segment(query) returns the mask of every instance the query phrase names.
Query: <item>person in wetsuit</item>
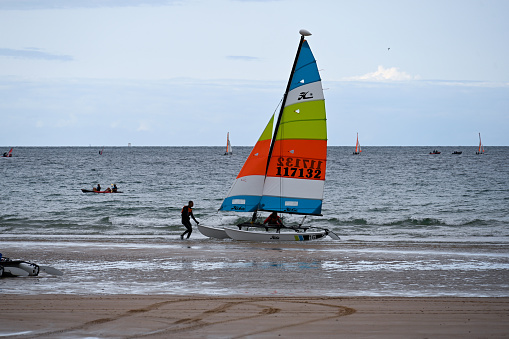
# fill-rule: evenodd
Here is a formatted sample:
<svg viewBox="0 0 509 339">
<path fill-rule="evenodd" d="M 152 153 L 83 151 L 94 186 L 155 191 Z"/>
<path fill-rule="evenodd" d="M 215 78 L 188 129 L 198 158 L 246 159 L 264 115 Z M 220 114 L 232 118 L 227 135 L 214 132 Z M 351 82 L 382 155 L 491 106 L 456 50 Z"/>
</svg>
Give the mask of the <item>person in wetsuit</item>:
<svg viewBox="0 0 509 339">
<path fill-rule="evenodd" d="M 281 225 L 282 227 L 282 222 L 280 217 L 277 214 L 277 212 L 273 212 L 265 219 L 264 224 L 275 225 Z"/>
<path fill-rule="evenodd" d="M 189 201 L 188 205 L 183 207 L 181 214 L 182 216 L 182 224 L 186 227 L 186 231 L 182 234 L 180 235 L 181 239 L 184 239 L 184 237 L 187 233 L 187 238 L 188 240 L 192 232 L 192 227 L 190 222 L 190 218 L 191 218 L 196 222 L 197 226 L 199 223 L 195 218 L 192 212 L 192 208 L 194 205 L 193 201 Z"/>
</svg>

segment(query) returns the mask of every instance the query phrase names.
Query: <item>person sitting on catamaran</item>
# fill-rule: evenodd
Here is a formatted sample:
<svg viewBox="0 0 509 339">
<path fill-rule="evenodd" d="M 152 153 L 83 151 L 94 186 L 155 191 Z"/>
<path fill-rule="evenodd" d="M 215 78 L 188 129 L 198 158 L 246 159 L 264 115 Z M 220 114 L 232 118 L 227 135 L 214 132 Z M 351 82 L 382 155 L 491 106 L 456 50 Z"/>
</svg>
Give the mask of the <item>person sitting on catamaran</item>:
<svg viewBox="0 0 509 339">
<path fill-rule="evenodd" d="M 93 189 L 95 191 L 101 191 L 101 187 L 99 183 L 96 188 L 95 186 Z"/>
<path fill-rule="evenodd" d="M 117 188 L 116 184 L 113 184 L 112 192 L 116 193 L 117 192 Z"/>
<path fill-rule="evenodd" d="M 281 219 L 277 214 L 277 212 L 273 212 L 265 219 L 264 224 L 267 224 L 273 226 L 283 226 L 282 220 Z"/>
</svg>

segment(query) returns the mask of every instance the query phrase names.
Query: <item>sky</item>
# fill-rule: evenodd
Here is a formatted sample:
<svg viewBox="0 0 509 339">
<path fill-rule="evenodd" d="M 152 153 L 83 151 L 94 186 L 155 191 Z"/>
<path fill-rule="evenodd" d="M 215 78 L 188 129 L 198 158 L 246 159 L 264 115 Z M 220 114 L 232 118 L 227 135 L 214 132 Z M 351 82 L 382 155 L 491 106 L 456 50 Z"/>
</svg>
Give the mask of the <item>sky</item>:
<svg viewBox="0 0 509 339">
<path fill-rule="evenodd" d="M 0 116 L 3 127 L 0 132 L 0 147 L 29 146 L 152 146 L 225 146 L 227 131 L 233 146 L 253 146 L 283 96 L 300 37 L 298 31 L 303 28 L 314 34 L 307 38 L 320 70 L 326 103 L 329 146 L 354 146 L 357 132 L 362 146 L 458 146 L 477 145 L 479 132 L 486 146 L 509 146 L 509 19 L 509 1 L 503 0 L 313 0 L 20 0 L 0 0 Z"/>
</svg>

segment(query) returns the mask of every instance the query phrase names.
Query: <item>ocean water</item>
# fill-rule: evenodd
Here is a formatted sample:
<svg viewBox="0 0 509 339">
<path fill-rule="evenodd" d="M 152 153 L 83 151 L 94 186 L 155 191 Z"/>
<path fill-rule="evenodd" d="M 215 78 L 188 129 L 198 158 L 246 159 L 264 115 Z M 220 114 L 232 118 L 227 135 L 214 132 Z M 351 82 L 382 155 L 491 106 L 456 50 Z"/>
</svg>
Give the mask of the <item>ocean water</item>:
<svg viewBox="0 0 509 339">
<path fill-rule="evenodd" d="M 306 224 L 330 228 L 341 237 L 341 242 L 328 239 L 311 243 L 283 244 L 256 244 L 208 239 L 195 230 L 190 240 L 182 242 L 178 236 L 184 229 L 180 222 L 180 210 L 189 199 L 195 202 L 194 214 L 201 223 L 218 227 L 232 225 L 249 218 L 250 214 L 217 211 L 252 147 L 235 147 L 233 156 L 224 156 L 224 147 L 104 147 L 103 155 L 99 155 L 100 147 L 15 147 L 13 158 L 0 158 L 0 173 L 2 185 L 0 192 L 0 250 L 4 256 L 43 261 L 67 272 L 63 277 L 1 280 L 0 291 L 4 293 L 52 293 L 57 285 L 62 293 L 145 293 L 268 294 L 258 287 L 269 285 L 297 294 L 315 293 L 328 295 L 473 296 L 509 296 L 509 147 L 488 147 L 485 155 L 476 155 L 474 146 L 440 147 L 441 155 L 428 155 L 435 147 L 365 147 L 361 155 L 352 155 L 353 147 L 329 147 L 322 216 L 307 217 Z M 99 183 L 104 189 L 115 182 L 122 194 L 84 194 L 82 188 L 90 189 Z M 285 223 L 300 222 L 301 216 L 287 216 Z M 70 253 L 80 253 L 81 259 L 74 258 Z M 452 155 L 452 151 L 463 151 L 462 155 Z M 143 270 L 144 278 L 140 280 L 138 270 Z M 133 253 L 125 257 L 117 253 Z M 257 283 L 248 287 L 246 281 Z M 303 259 L 300 250 L 308 254 Z"/>
<path fill-rule="evenodd" d="M 195 203 L 194 214 L 205 224 L 216 226 L 235 224 L 251 214 L 218 212 L 217 210 L 250 151 L 251 147 L 236 147 L 234 156 L 223 156 L 223 147 L 107 147 L 100 156 L 98 147 L 15 147 L 14 158 L 0 158 L 0 171 L 2 186 L 0 197 L 0 230 L 1 234 L 74 235 L 175 235 L 181 232 L 180 213 L 182 206 L 192 199 Z M 329 147 L 322 217 L 307 217 L 307 223 L 329 228 L 345 238 L 366 241 L 398 239 L 429 240 L 460 242 L 509 242 L 509 147 L 490 147 L 485 155 L 475 155 L 476 147 L 441 147 L 442 155 L 428 155 L 433 147 L 366 147 L 361 155 L 352 155 L 352 147 Z M 115 182 L 123 194 L 83 194 L 81 188 L 90 189 L 98 183 L 104 188 Z M 300 221 L 301 216 L 287 216 L 287 222 Z M 463 155 L 452 155 L 453 150 L 463 150 Z"/>
</svg>

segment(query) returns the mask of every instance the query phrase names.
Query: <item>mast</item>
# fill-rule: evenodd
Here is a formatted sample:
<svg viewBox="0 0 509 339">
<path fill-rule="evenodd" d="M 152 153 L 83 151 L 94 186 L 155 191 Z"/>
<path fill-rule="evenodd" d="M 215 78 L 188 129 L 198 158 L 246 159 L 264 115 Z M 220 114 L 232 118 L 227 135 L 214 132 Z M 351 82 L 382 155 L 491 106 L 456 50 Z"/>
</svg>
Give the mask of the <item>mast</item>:
<svg viewBox="0 0 509 339">
<path fill-rule="evenodd" d="M 286 102 L 288 93 L 290 89 L 291 84 L 296 67 L 297 63 L 300 53 L 305 37 L 311 35 L 309 31 L 302 29 L 298 32 L 302 35 L 301 36 L 297 52 L 294 61 L 290 75 L 281 105 L 280 110 L 274 131 L 272 138 L 267 161 L 265 175 L 267 175 L 268 170 L 273 150 L 282 117 Z"/>
</svg>

